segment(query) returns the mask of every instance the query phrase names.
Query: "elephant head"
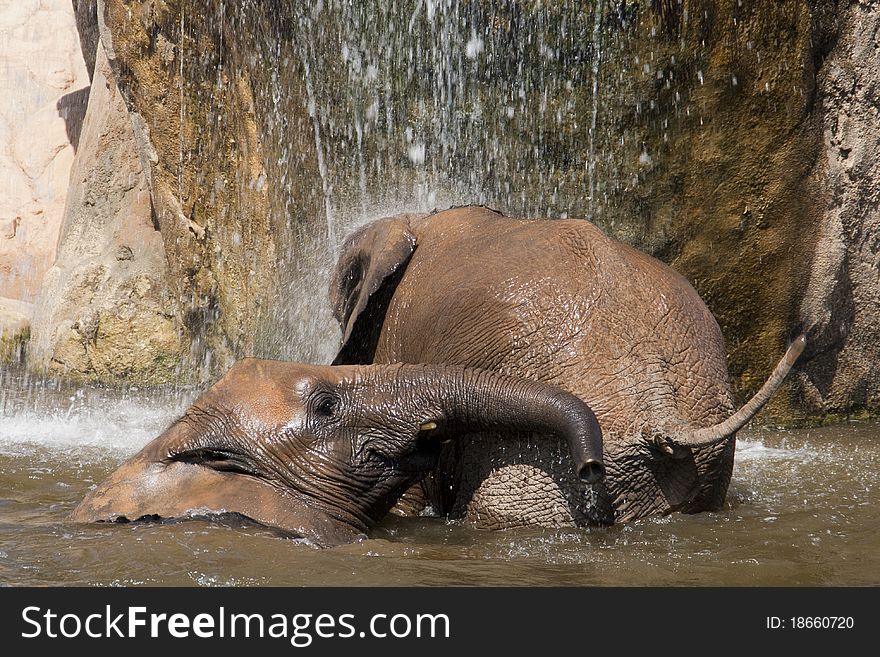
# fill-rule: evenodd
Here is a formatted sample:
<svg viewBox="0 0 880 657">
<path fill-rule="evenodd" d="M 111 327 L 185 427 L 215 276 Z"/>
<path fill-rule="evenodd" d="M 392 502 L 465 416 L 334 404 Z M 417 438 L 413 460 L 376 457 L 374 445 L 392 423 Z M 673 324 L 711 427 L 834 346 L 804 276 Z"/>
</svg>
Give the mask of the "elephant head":
<svg viewBox="0 0 880 657">
<path fill-rule="evenodd" d="M 222 379 L 200 396 L 184 415 L 89 494 L 71 514 L 74 521 L 116 521 L 236 513 L 323 545 L 351 542 L 366 533 L 389 509 L 408 486 L 434 465 L 442 444 L 461 432 L 477 428 L 539 430 L 566 438 L 581 479 L 596 484 L 604 475 L 601 432 L 592 411 L 583 401 L 552 385 L 461 367 L 395 364 L 380 366 L 313 366 L 248 358 L 235 364 Z"/>
</svg>

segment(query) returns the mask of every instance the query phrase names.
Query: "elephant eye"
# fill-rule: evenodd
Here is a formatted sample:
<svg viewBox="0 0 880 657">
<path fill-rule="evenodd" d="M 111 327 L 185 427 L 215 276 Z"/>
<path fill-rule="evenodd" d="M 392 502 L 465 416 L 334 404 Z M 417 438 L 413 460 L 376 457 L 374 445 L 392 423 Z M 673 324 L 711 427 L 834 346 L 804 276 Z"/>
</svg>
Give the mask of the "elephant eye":
<svg viewBox="0 0 880 657">
<path fill-rule="evenodd" d="M 169 461 L 186 463 L 203 466 L 216 471 L 243 474 L 258 477 L 262 475 L 251 457 L 235 449 L 222 448 L 200 447 L 169 455 Z"/>
<path fill-rule="evenodd" d="M 316 396 L 313 407 L 315 414 L 325 418 L 331 418 L 335 416 L 337 412 L 339 404 L 339 400 L 335 395 L 328 393 L 324 393 Z"/>
</svg>

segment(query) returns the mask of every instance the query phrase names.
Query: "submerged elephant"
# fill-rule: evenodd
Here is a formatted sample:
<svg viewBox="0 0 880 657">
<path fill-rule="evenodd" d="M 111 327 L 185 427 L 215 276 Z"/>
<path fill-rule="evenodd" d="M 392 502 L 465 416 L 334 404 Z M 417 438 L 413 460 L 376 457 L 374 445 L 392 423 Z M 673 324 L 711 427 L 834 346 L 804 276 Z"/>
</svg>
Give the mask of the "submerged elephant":
<svg viewBox="0 0 880 657">
<path fill-rule="evenodd" d="M 711 314 L 688 283 L 666 265 L 607 237 L 587 221 L 533 221 L 510 219 L 484 208 L 458 208 L 429 216 L 403 215 L 369 224 L 347 239 L 331 283 L 331 299 L 344 336 L 334 366 L 319 367 L 248 359 L 237 364 L 176 423 L 91 493 L 72 515 L 77 521 L 236 512 L 326 545 L 353 540 L 367 532 L 409 490 L 399 508 L 412 510 L 429 502 L 436 511 L 496 528 L 527 524 L 611 523 L 659 513 L 716 509 L 723 504 L 733 465 L 735 434 L 772 395 L 804 347 L 803 337 L 794 342 L 758 394 L 734 414 L 721 333 Z"/>
<path fill-rule="evenodd" d="M 348 542 L 363 536 L 385 515 L 404 490 L 436 464 L 441 445 L 461 433 L 482 429 L 549 431 L 567 441 L 578 474 L 586 483 L 598 483 L 603 477 L 601 432 L 593 412 L 583 401 L 554 386 L 469 368 L 425 365 L 315 366 L 246 358 L 236 363 L 224 377 L 198 398 L 178 421 L 113 473 L 72 512 L 73 521 L 115 521 L 237 513 L 324 546 Z"/>
</svg>

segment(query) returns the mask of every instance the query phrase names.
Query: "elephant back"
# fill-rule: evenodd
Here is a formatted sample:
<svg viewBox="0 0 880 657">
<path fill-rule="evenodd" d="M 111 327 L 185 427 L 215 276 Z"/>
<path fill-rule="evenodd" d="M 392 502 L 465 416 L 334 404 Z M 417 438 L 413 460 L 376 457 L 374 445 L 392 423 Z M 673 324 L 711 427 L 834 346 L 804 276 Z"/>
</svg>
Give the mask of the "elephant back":
<svg viewBox="0 0 880 657">
<path fill-rule="evenodd" d="M 722 335 L 713 317 L 690 284 L 667 265 L 609 237 L 585 220 L 514 220 L 486 210 L 458 209 L 415 220 L 409 225 L 417 244 L 389 301 L 373 358 L 374 362 L 426 362 L 465 365 L 555 383 L 590 403 L 600 420 L 607 441 L 624 441 L 645 427 L 682 424 L 702 426 L 719 421 L 733 410 Z"/>
</svg>

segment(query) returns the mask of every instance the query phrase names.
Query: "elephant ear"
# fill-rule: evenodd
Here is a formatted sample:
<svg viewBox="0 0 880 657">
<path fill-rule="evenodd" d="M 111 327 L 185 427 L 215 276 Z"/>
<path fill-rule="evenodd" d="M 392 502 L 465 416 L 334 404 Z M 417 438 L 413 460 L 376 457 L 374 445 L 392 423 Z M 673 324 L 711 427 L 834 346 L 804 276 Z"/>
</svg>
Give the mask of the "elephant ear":
<svg viewBox="0 0 880 657">
<path fill-rule="evenodd" d="M 359 229 L 346 240 L 331 278 L 329 294 L 333 311 L 342 331 L 342 344 L 333 364 L 371 364 L 388 305 L 416 247 L 416 236 L 411 232 L 409 220 L 420 215 L 401 215 L 378 220 Z"/>
</svg>

